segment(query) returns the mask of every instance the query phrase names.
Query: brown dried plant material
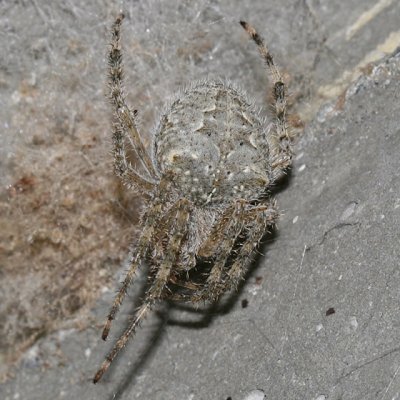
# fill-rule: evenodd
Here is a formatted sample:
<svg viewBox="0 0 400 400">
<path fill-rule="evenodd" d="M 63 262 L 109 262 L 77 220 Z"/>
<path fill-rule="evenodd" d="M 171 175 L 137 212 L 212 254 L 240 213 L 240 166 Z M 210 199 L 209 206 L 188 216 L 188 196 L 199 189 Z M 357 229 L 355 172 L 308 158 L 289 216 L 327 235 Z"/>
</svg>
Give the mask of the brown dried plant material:
<svg viewBox="0 0 400 400">
<path fill-rule="evenodd" d="M 136 233 L 131 227 L 137 222 L 139 202 L 121 190 L 121 184 L 108 172 L 111 159 L 101 139 L 94 134 L 106 128 L 107 120 L 93 116 L 99 111 L 87 107 L 74 123 L 74 135 L 69 134 L 72 122 L 61 118 L 49 119 L 47 114 L 54 110 L 41 106 L 50 100 L 38 86 L 35 91 L 38 102 L 27 105 L 23 98 L 25 90 L 20 93 L 22 101 L 16 107 L 20 109 L 13 123 L 17 126 L 24 127 L 28 134 L 25 146 L 21 146 L 12 159 L 13 176 L 10 183 L 0 194 L 0 321 L 0 356 L 3 361 L 0 373 L 3 377 L 7 375 L 7 366 L 18 360 L 23 351 L 32 345 L 39 338 L 58 329 L 79 326 L 84 319 L 90 325 L 87 315 L 101 289 L 109 284 L 114 271 L 121 263 L 121 248 L 127 250 Z M 46 127 L 39 124 L 30 126 L 29 115 L 35 115 L 38 121 L 53 121 Z"/>
</svg>

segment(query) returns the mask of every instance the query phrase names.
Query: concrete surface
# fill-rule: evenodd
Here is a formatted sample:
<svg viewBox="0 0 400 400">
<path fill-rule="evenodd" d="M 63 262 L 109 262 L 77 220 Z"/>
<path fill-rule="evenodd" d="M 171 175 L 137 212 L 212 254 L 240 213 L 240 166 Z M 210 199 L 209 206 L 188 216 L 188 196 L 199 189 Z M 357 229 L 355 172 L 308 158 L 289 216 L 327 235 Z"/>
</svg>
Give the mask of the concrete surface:
<svg viewBox="0 0 400 400">
<path fill-rule="evenodd" d="M 72 0 L 60 8 L 38 0 L 28 4 L 2 5 L 3 48 L 10 56 L 8 63 L 2 60 L 2 117 L 5 121 L 2 133 L 2 180 L 5 186 L 12 182 L 15 166 L 8 161 L 19 151 L 39 163 L 16 129 L 27 123 L 15 91 L 20 82 L 33 74 L 41 81 L 52 68 L 72 74 L 63 85 L 74 88 L 71 99 L 64 98 L 65 88 L 51 80 L 40 109 L 51 128 L 54 109 L 71 114 L 78 106 L 92 105 L 91 113 L 99 117 L 97 152 L 107 157 L 107 116 L 101 95 L 103 90 L 104 51 L 107 39 L 105 27 L 121 6 L 126 10 L 125 43 L 131 51 L 126 58 L 131 102 L 141 111 L 143 131 L 149 130 L 167 95 L 186 82 L 207 75 L 223 75 L 244 87 L 264 107 L 267 81 L 255 49 L 234 22 L 239 19 L 249 19 L 265 37 L 290 82 L 294 103 L 292 111 L 308 124 L 297 145 L 294 169 L 276 197 L 284 214 L 275 234 L 267 236 L 263 251 L 240 291 L 218 307 L 196 311 L 167 304 L 148 321 L 96 387 L 90 380 L 133 308 L 127 303 L 107 344 L 100 340 L 101 325 L 116 287 L 114 279 L 95 291 L 95 298 L 71 317 L 80 321 L 80 327 L 60 328 L 36 338 L 10 372 L 8 379 L 0 385 L 0 398 L 9 399 L 232 399 L 278 399 L 345 400 L 364 399 L 392 400 L 400 398 L 399 265 L 400 185 L 398 175 L 400 164 L 400 55 L 394 51 L 400 43 L 398 27 L 399 3 L 391 0 L 371 1 L 254 1 L 249 7 L 239 2 L 193 2 L 166 6 L 167 2 L 118 3 L 112 7 L 101 2 L 88 2 L 84 9 Z M 76 63 L 65 69 L 69 54 L 62 52 L 64 37 L 72 34 L 82 47 Z M 34 58 L 10 45 L 14 39 L 21 46 L 35 42 L 47 57 Z M 30 17 L 40 26 L 48 24 L 39 34 L 34 25 L 24 26 L 21 15 Z M 134 303 L 143 275 L 129 297 Z M 122 267 L 111 270 L 116 279 L 124 272 Z M 31 125 L 39 131 L 41 121 L 37 117 Z M 47 116 L 45 104 L 55 102 Z M 78 125 L 77 137 L 85 127 Z M 89 153 L 90 162 L 99 159 Z M 77 173 L 76 181 L 86 179 Z"/>
</svg>

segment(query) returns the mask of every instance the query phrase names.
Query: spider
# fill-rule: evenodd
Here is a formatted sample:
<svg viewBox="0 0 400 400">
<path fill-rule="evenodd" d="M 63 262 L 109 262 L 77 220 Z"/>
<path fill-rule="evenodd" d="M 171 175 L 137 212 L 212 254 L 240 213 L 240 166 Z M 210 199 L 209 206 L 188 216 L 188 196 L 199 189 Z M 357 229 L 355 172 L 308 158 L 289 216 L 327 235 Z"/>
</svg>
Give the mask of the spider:
<svg viewBox="0 0 400 400">
<path fill-rule="evenodd" d="M 141 220 L 141 233 L 131 257 L 129 269 L 109 312 L 102 335 L 103 340 L 107 339 L 111 326 L 137 270 L 141 263 L 147 262 L 149 266 L 148 286 L 143 300 L 125 331 L 121 335 L 95 375 L 93 382 L 97 383 L 155 304 L 162 299 L 169 299 L 193 302 L 217 301 L 221 295 L 237 287 L 243 277 L 252 254 L 269 226 L 274 225 L 279 215 L 275 201 L 269 196 L 269 188 L 290 168 L 292 157 L 291 143 L 286 116 L 285 84 L 263 40 L 252 26 L 243 21 L 239 22 L 257 46 L 273 84 L 274 123 L 269 125 L 260 117 L 244 94 L 230 84 L 220 81 L 203 81 L 194 83 L 178 95 L 161 118 L 155 134 L 152 156 L 148 153 L 141 139 L 136 124 L 137 111 L 132 111 L 126 103 L 122 85 L 123 71 L 120 38 L 121 26 L 124 16 L 120 13 L 112 27 L 112 37 L 109 55 L 109 85 L 111 102 L 114 108 L 113 145 L 115 171 L 125 185 L 143 194 L 148 201 Z M 129 164 L 125 140 L 129 141 L 146 173 L 139 173 Z M 197 270 L 201 279 L 195 279 L 193 273 Z"/>
</svg>

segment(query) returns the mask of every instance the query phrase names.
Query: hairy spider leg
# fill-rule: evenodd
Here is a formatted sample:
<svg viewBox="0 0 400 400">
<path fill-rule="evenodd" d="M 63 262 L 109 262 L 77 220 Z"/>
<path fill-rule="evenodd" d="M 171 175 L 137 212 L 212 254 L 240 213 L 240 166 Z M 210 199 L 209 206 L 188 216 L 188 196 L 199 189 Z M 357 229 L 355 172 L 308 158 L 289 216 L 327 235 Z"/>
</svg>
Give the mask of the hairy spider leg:
<svg viewBox="0 0 400 400">
<path fill-rule="evenodd" d="M 135 275 L 138 267 L 146 255 L 149 249 L 149 245 L 155 229 L 155 225 L 158 220 L 158 216 L 162 209 L 161 204 L 157 204 L 151 208 L 146 217 L 143 231 L 140 237 L 131 261 L 129 269 L 123 281 L 120 289 L 114 299 L 113 304 L 108 315 L 102 334 L 102 339 L 106 341 L 110 330 L 112 322 L 118 312 L 127 292 L 128 287 L 130 286 Z"/>
<path fill-rule="evenodd" d="M 220 243 L 215 256 L 214 264 L 206 281 L 203 291 L 209 293 L 208 299 L 213 301 L 217 299 L 218 287 L 221 283 L 221 278 L 228 258 L 232 251 L 233 247 L 243 228 L 241 215 L 243 214 L 245 205 L 243 201 L 237 201 L 231 208 L 231 213 L 229 217 L 228 223 L 223 231 L 216 230 L 215 243 Z"/>
<path fill-rule="evenodd" d="M 190 201 L 183 199 L 176 202 L 174 206 L 176 213 L 176 218 L 173 220 L 174 224 L 170 232 L 170 239 L 166 248 L 166 253 L 162 263 L 159 268 L 151 285 L 147 291 L 143 303 L 139 308 L 125 331 L 120 337 L 112 349 L 103 362 L 101 366 L 95 375 L 92 383 L 97 383 L 108 369 L 112 362 L 120 351 L 126 344 L 131 335 L 135 333 L 136 329 L 139 324 L 148 314 L 152 307 L 161 297 L 170 275 L 171 270 L 178 256 L 181 247 L 181 243 L 187 231 L 187 225 L 190 213 Z"/>
<path fill-rule="evenodd" d="M 108 59 L 109 63 L 109 80 L 110 98 L 115 108 L 115 116 L 120 125 L 125 128 L 130 132 L 129 139 L 131 141 L 132 147 L 137 154 L 140 160 L 152 178 L 157 180 L 157 175 L 151 157 L 149 156 L 141 139 L 135 121 L 136 112 L 132 112 L 126 103 L 123 91 L 123 74 L 122 57 L 120 36 L 121 26 L 124 15 L 120 14 L 116 19 L 112 27 L 112 38 L 110 46 L 110 50 Z"/>
<path fill-rule="evenodd" d="M 259 52 L 265 63 L 273 84 L 273 93 L 275 117 L 276 138 L 279 145 L 271 146 L 272 157 L 273 181 L 279 179 L 287 168 L 291 165 L 292 159 L 291 137 L 290 137 L 286 115 L 286 111 L 287 103 L 285 91 L 285 84 L 279 71 L 274 63 L 273 58 L 265 44 L 263 39 L 251 25 L 244 21 L 240 21 L 240 23 L 258 47 Z"/>
<path fill-rule="evenodd" d="M 112 322 L 117 314 L 129 287 L 130 286 L 135 275 L 138 267 L 148 252 L 154 236 L 154 233 L 160 220 L 160 216 L 163 217 L 164 206 L 165 200 L 164 196 L 168 191 L 171 184 L 170 177 L 166 175 L 165 179 L 161 180 L 155 197 L 153 200 L 154 204 L 145 214 L 143 217 L 143 230 L 139 238 L 135 251 L 132 256 L 132 260 L 128 271 L 125 277 L 121 287 L 114 299 L 113 304 L 108 315 L 102 334 L 102 339 L 106 341 L 110 330 Z"/>
<path fill-rule="evenodd" d="M 274 208 L 269 208 L 262 211 L 260 210 L 255 214 L 252 212 L 250 213 L 251 217 L 250 221 L 246 229 L 247 232 L 245 241 L 242 244 L 237 256 L 228 272 L 227 272 L 223 287 L 219 287 L 216 294 L 219 298 L 222 293 L 236 288 L 247 271 L 247 267 L 250 263 L 250 259 L 251 255 L 256 248 L 266 232 L 268 226 L 271 226 L 275 224 L 279 216 L 279 212 Z"/>
<path fill-rule="evenodd" d="M 112 138 L 113 144 L 114 166 L 114 170 L 117 176 L 122 180 L 123 184 L 129 188 L 133 188 L 147 195 L 151 193 L 155 189 L 155 185 L 137 173 L 132 167 L 128 161 L 125 147 L 123 130 L 121 126 L 117 121 L 113 125 L 113 134 Z"/>
<path fill-rule="evenodd" d="M 228 291 L 237 285 L 247 269 L 249 262 L 249 257 L 258 244 L 265 232 L 267 225 L 273 225 L 278 218 L 279 214 L 274 205 L 261 205 L 255 206 L 241 200 L 241 208 L 235 207 L 236 212 L 232 212 L 230 223 L 220 235 L 219 241 L 221 245 L 213 267 L 205 285 L 196 293 L 191 296 L 192 302 L 197 302 L 209 300 L 216 301 L 224 292 Z M 232 265 L 226 275 L 226 280 L 223 274 L 226 269 L 226 263 L 233 250 L 236 240 L 242 232 L 246 232 L 246 236 L 236 257 Z"/>
</svg>

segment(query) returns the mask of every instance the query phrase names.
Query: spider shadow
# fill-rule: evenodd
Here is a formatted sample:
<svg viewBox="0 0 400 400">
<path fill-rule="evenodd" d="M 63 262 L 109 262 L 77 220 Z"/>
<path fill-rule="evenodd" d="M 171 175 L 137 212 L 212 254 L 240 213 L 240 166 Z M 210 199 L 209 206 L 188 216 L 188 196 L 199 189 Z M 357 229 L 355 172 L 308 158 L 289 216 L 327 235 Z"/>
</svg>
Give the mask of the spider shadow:
<svg viewBox="0 0 400 400">
<path fill-rule="evenodd" d="M 121 397 L 130 386 L 135 384 L 136 377 L 139 373 L 155 354 L 161 343 L 166 326 L 177 326 L 189 329 L 204 329 L 210 326 L 213 322 L 217 318 L 227 314 L 236 306 L 238 299 L 242 296 L 245 285 L 253 276 L 260 266 L 260 261 L 265 257 L 262 253 L 278 238 L 279 234 L 274 226 L 270 231 L 266 232 L 261 242 L 260 249 L 261 252 L 257 252 L 237 290 L 226 296 L 221 300 L 208 306 L 202 308 L 198 308 L 185 304 L 181 304 L 171 301 L 165 301 L 162 309 L 155 312 L 158 320 L 146 342 L 144 349 L 126 374 L 118 388 L 109 398 L 111 400 L 120 399 Z M 201 317 L 197 320 L 192 320 L 188 321 L 180 317 L 178 319 L 170 318 L 173 311 L 192 313 Z M 279 181 L 279 185 L 274 187 L 270 194 L 273 195 L 285 189 L 290 183 L 290 170 L 289 173 Z M 135 306 L 139 306 L 140 300 L 144 297 L 147 286 L 146 282 L 143 282 L 140 292 L 136 297 Z M 110 368 L 110 380 L 112 380 L 112 376 L 116 368 Z M 122 353 L 118 359 L 123 359 Z"/>
<path fill-rule="evenodd" d="M 244 278 L 239 285 L 236 291 L 225 297 L 220 301 L 201 308 L 197 308 L 186 304 L 181 304 L 171 301 L 165 301 L 162 309 L 156 311 L 157 321 L 152 327 L 143 349 L 119 385 L 117 391 L 112 394 L 109 399 L 120 399 L 125 392 L 134 384 L 137 376 L 140 372 L 156 353 L 161 343 L 166 326 L 177 326 L 189 329 L 207 329 L 215 320 L 224 315 L 229 314 L 236 305 L 243 292 L 246 282 L 251 279 L 260 266 L 260 262 L 264 255 L 258 252 L 247 271 Z M 263 238 L 261 249 L 265 250 L 278 236 L 277 230 L 273 229 L 266 233 Z M 171 313 L 183 312 L 200 316 L 201 317 L 193 322 L 192 318 L 189 322 L 186 317 L 171 318 Z M 139 304 L 140 300 L 143 296 L 147 286 L 145 281 L 139 295 L 135 296 L 136 298 L 135 305 Z M 114 368 L 110 368 L 109 375 L 109 380 L 112 381 L 112 377 L 115 372 L 117 366 L 115 364 Z M 123 354 L 126 351 L 122 350 L 119 359 L 124 359 Z"/>
</svg>

